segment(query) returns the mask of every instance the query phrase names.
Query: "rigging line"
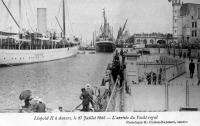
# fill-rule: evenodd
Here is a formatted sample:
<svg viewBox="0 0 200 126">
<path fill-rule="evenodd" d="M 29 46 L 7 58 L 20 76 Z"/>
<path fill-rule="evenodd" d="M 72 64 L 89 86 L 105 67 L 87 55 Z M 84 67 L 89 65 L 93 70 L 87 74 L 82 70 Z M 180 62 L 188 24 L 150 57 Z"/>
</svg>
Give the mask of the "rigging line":
<svg viewBox="0 0 200 126">
<path fill-rule="evenodd" d="M 5 26 L 3 31 L 5 31 L 9 30 L 9 32 L 11 28 L 11 24 L 12 18 L 10 21 L 9 14 L 10 13 L 4 13 L 6 14 L 5 19 L 3 22 L 2 20 L 3 24 L 9 24 L 6 28 Z M 8 3 L 8 8 L 10 8 L 11 4 L 11 0 L 9 0 Z"/>
<path fill-rule="evenodd" d="M 72 24 L 70 18 L 69 9 L 68 5 L 68 1 L 66 0 L 67 8 L 67 12 L 69 19 L 69 25 L 72 33 L 73 35 L 73 31 Z"/>
<path fill-rule="evenodd" d="M 12 14 L 6 5 L 3 0 L 1 0 L 6 9 L 10 15 L 17 26 L 21 31 L 21 28 L 15 18 L 14 18 Z"/>
<path fill-rule="evenodd" d="M 30 22 L 27 12 L 28 8 L 26 7 L 28 6 L 26 2 L 24 0 L 24 4 L 26 8 L 26 19 L 29 26 L 32 32 L 34 32 L 34 31 L 30 23 Z"/>
<path fill-rule="evenodd" d="M 59 9 L 57 13 L 56 17 L 58 17 L 61 9 L 62 1 L 60 0 L 59 7 Z"/>
<path fill-rule="evenodd" d="M 34 31 L 31 25 L 30 26 L 30 22 L 28 18 L 27 11 L 26 12 L 26 16 L 29 27 L 30 27 L 32 32 L 34 32 Z"/>
<path fill-rule="evenodd" d="M 25 20 L 22 19 L 21 23 L 22 22 L 21 24 L 26 25 L 24 24 L 27 23 L 29 26 L 30 27 L 28 20 L 27 12 L 28 8 L 27 10 L 27 5 L 24 0 L 22 0 L 23 3 L 25 7 L 25 11 L 24 9 L 26 17 L 23 19 L 27 18 L 26 19 L 26 23 L 25 21 Z M 22 12 L 23 12 L 23 11 L 22 10 Z"/>
<path fill-rule="evenodd" d="M 26 1 L 28 1 L 28 5 L 30 9 L 31 15 L 34 17 L 36 17 L 36 16 L 33 11 L 33 7 L 31 5 L 29 0 Z M 35 22 L 34 20 L 33 22 Z M 34 18 L 34 19 L 35 19 L 36 18 Z M 35 26 L 36 26 L 36 25 L 35 24 Z"/>
<path fill-rule="evenodd" d="M 3 23 L 6 24 L 8 23 L 9 17 L 9 13 L 6 13 L 5 19 Z M 9 9 L 11 5 L 11 0 L 9 0 L 8 3 L 7 7 L 8 6 Z M 10 24 L 10 23 L 9 22 L 9 24 Z"/>
<path fill-rule="evenodd" d="M 57 17 L 55 16 L 57 22 L 62 32 L 63 32 L 63 30 L 61 26 Z"/>
</svg>

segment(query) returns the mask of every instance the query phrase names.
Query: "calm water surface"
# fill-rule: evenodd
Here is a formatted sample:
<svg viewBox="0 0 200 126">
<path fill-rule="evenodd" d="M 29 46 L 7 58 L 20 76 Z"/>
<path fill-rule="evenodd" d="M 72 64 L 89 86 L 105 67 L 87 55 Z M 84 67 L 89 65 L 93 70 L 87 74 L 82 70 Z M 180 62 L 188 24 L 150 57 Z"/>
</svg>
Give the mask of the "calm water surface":
<svg viewBox="0 0 200 126">
<path fill-rule="evenodd" d="M 33 92 L 33 96 L 37 96 L 41 97 L 49 108 L 58 108 L 58 106 L 63 106 L 65 109 L 70 110 L 77 106 L 77 105 L 81 103 L 81 100 L 79 100 L 80 90 L 86 83 L 90 83 L 91 85 L 96 86 L 100 85 L 102 79 L 106 69 L 108 63 L 111 62 L 112 56 L 114 54 L 98 53 L 94 54 L 90 54 L 86 53 L 87 54 L 80 54 L 74 57 L 69 58 L 55 61 L 25 65 L 9 67 L 0 67 L 0 110 L 8 108 L 19 108 L 24 102 L 19 100 L 19 95 L 21 91 L 28 89 Z"/>
</svg>

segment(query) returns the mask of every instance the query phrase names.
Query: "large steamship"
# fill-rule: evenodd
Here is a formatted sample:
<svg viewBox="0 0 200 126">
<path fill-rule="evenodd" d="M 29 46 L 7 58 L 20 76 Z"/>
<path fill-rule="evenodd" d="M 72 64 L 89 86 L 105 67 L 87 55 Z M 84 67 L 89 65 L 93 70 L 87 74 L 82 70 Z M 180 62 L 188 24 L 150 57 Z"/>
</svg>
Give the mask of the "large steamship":
<svg viewBox="0 0 200 126">
<path fill-rule="evenodd" d="M 74 38 L 73 41 L 71 41 L 65 37 L 65 2 L 64 0 L 62 1 L 63 7 L 63 21 L 62 36 L 58 38 L 55 32 L 49 33 L 49 35 L 48 36 L 38 32 L 33 32 L 31 33 L 27 31 L 22 30 L 20 23 L 16 21 L 16 20 L 7 6 L 3 0 L 1 0 L 6 9 L 19 29 L 19 33 L 0 32 L 0 65 L 15 65 L 31 63 L 42 62 L 61 59 L 73 56 L 77 54 L 79 43 L 78 38 Z M 46 21 L 46 8 L 38 8 L 37 11 L 37 18 L 41 18 L 36 20 L 38 21 L 39 20 Z M 19 8 L 21 8 L 21 0 L 19 0 Z M 21 10 L 19 10 L 19 16 L 20 18 L 20 14 Z M 44 24 L 39 26 L 44 27 Z"/>
<path fill-rule="evenodd" d="M 105 14 L 105 8 L 103 11 L 103 15 L 104 21 L 103 26 L 101 25 L 100 29 L 100 33 L 96 38 L 95 47 L 97 52 L 112 52 L 114 51 L 116 47 L 114 43 L 113 32 L 112 28 L 110 27 Z"/>
</svg>

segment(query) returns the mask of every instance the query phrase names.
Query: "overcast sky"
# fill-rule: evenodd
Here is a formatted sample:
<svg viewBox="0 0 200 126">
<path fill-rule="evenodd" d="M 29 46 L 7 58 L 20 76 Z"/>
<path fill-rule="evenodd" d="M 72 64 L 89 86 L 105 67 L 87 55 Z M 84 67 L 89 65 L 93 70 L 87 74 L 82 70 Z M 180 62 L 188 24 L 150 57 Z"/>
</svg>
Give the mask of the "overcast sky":
<svg viewBox="0 0 200 126">
<path fill-rule="evenodd" d="M 66 21 L 67 25 L 66 28 L 68 34 L 74 34 L 80 36 L 82 36 L 84 40 L 91 40 L 93 31 L 98 30 L 103 20 L 102 16 L 102 12 L 103 8 L 105 8 L 108 21 L 113 26 L 114 30 L 115 37 L 119 28 L 119 27 L 123 25 L 127 17 L 128 19 L 127 26 L 126 28 L 131 34 L 136 33 L 141 33 L 143 32 L 148 33 L 153 32 L 172 33 L 172 7 L 168 0 L 66 0 L 68 8 L 66 10 L 70 14 L 66 13 Z M 47 8 L 48 25 L 48 29 L 54 29 L 59 32 L 60 30 L 56 21 L 55 16 L 59 16 L 58 17 L 61 23 L 61 12 L 59 12 L 60 4 L 60 0 L 22 0 L 23 14 L 23 26 L 27 29 L 36 29 L 37 24 L 36 15 L 36 8 L 45 7 Z M 0 29 L 5 31 L 9 31 L 11 29 L 8 27 L 12 26 L 12 31 L 17 31 L 17 28 L 13 21 L 8 14 L 1 1 L 0 6 L 0 13 L 1 17 L 0 22 Z M 18 0 L 4 0 L 10 9 L 14 16 L 18 21 Z M 183 0 L 184 3 L 188 2 L 193 3 L 200 3 L 200 0 Z"/>
</svg>

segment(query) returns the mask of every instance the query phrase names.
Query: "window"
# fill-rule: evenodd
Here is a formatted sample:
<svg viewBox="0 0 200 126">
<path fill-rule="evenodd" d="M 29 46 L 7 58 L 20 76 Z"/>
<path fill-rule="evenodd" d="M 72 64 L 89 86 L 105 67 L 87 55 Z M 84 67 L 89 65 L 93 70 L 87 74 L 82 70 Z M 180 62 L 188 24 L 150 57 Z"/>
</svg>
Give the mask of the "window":
<svg viewBox="0 0 200 126">
<path fill-rule="evenodd" d="M 193 30 L 192 33 L 192 37 L 197 37 L 197 30 Z"/>
<path fill-rule="evenodd" d="M 153 44 L 154 42 L 153 38 L 152 40 L 151 38 L 150 43 Z"/>
<path fill-rule="evenodd" d="M 175 24 L 177 21 L 177 19 L 175 19 Z"/>
<path fill-rule="evenodd" d="M 200 19 L 200 8 L 198 8 L 198 19 Z"/>
<path fill-rule="evenodd" d="M 147 40 L 145 38 L 143 41 L 143 44 L 147 44 Z"/>
<path fill-rule="evenodd" d="M 195 28 L 197 28 L 197 22 L 194 22 Z"/>
<path fill-rule="evenodd" d="M 174 32 L 176 33 L 176 29 Z"/>
<path fill-rule="evenodd" d="M 192 22 L 192 28 L 197 28 L 197 22 Z"/>
<path fill-rule="evenodd" d="M 192 31 L 192 37 L 194 37 L 194 31 Z"/>
</svg>

